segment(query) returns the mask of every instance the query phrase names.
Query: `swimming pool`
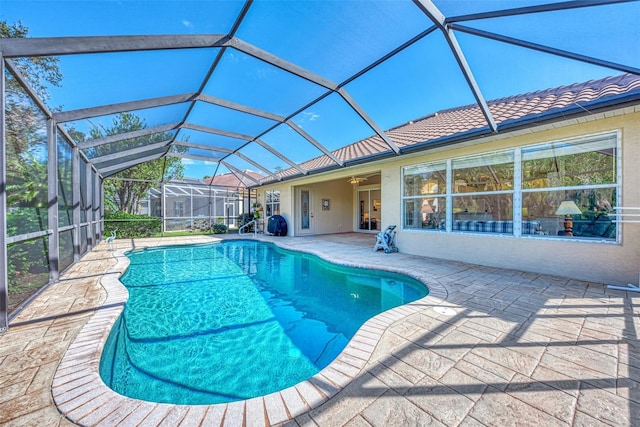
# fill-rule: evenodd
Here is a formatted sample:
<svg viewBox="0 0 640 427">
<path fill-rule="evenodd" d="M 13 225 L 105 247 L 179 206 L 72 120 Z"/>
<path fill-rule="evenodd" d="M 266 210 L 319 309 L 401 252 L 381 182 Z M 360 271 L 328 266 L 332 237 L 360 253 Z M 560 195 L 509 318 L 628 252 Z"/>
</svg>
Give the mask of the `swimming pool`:
<svg viewBox="0 0 640 427">
<path fill-rule="evenodd" d="M 209 404 L 236 401 L 266 394 L 291 386 L 312 376 L 330 363 L 342 350 L 361 325 L 375 314 L 426 296 L 428 289 L 418 281 L 402 275 L 337 266 L 311 255 L 283 250 L 270 244 L 253 241 L 230 241 L 217 244 L 157 248 L 129 253 L 130 267 L 120 280 L 129 290 L 129 298 L 105 345 L 100 365 L 100 374 L 106 384 L 123 395 L 149 401 L 182 404 Z"/>
</svg>

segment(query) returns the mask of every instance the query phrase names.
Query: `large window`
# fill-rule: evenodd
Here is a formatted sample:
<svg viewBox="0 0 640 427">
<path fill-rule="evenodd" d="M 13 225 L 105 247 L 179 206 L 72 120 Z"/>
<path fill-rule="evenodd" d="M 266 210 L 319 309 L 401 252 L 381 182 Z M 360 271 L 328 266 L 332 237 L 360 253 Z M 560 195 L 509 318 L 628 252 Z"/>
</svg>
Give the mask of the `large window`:
<svg viewBox="0 0 640 427">
<path fill-rule="evenodd" d="M 483 221 L 513 221 L 514 155 L 513 151 L 501 152 L 452 160 L 453 175 L 452 196 L 452 229 L 457 230 L 467 230 L 468 221 L 476 222 Z M 511 233 L 510 227 L 504 227 L 481 229 L 468 231 L 478 231 Z"/>
<path fill-rule="evenodd" d="M 280 212 L 280 190 L 267 190 L 265 193 L 265 203 L 266 215 L 267 217 L 281 213 Z"/>
<path fill-rule="evenodd" d="M 616 205 L 618 191 L 617 156 L 617 134 L 607 134 L 522 148 L 522 219 L 539 223 L 540 234 L 552 236 L 566 236 L 616 240 L 616 225 L 612 214 Z"/>
<path fill-rule="evenodd" d="M 617 235 L 614 212 L 616 206 L 619 186 L 617 133 L 606 134 L 548 143 L 491 153 L 405 167 L 403 171 L 403 225 L 405 229 L 429 229 L 453 232 L 493 233 L 521 236 L 578 238 L 616 241 Z"/>
<path fill-rule="evenodd" d="M 405 167 L 404 172 L 404 187 L 403 191 L 404 201 L 404 228 L 422 228 L 437 229 L 444 225 L 446 210 L 446 172 L 447 166 L 444 162 Z"/>
</svg>

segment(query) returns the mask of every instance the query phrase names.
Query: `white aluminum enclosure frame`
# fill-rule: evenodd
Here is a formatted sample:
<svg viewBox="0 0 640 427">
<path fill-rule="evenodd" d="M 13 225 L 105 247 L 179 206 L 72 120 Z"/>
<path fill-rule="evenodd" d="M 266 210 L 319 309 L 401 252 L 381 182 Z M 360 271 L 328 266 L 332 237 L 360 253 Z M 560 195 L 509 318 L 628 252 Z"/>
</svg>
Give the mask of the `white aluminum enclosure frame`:
<svg viewBox="0 0 640 427">
<path fill-rule="evenodd" d="M 295 117 L 332 95 L 337 96 L 371 131 L 372 136 L 380 139 L 386 151 L 371 157 L 378 159 L 412 153 L 426 148 L 426 143 L 403 148 L 397 144 L 347 90 L 346 86 L 435 32 L 440 32 L 446 41 L 449 51 L 482 113 L 486 124 L 482 131 L 488 134 L 511 130 L 496 123 L 456 36 L 461 33 L 559 57 L 622 72 L 640 75 L 640 68 L 474 28 L 463 24 L 472 21 L 617 4 L 638 0 L 577 0 L 446 17 L 431 0 L 411 0 L 416 12 L 424 14 L 430 22 L 421 32 L 385 53 L 340 82 L 336 82 L 242 40 L 236 34 L 245 21 L 254 1 L 246 0 L 227 34 L 103 36 L 22 38 L 0 38 L 0 122 L 0 334 L 8 328 L 7 245 L 29 239 L 49 235 L 49 266 L 50 282 L 56 281 L 59 274 L 59 233 L 73 228 L 74 262 L 78 261 L 81 255 L 79 238 L 82 228 L 86 227 L 89 248 L 94 247 L 102 237 L 103 179 L 135 165 L 169 155 L 189 159 L 203 159 L 215 163 L 214 177 L 222 165 L 248 187 L 256 187 L 265 183 L 298 178 L 305 175 L 343 168 L 371 160 L 369 155 L 345 159 L 329 148 L 329 142 L 319 140 L 294 122 Z M 218 50 L 203 78 L 188 92 L 79 109 L 51 112 L 30 86 L 14 60 L 21 58 L 49 56 L 79 55 L 183 49 L 213 49 Z M 22 87 L 47 120 L 49 212 L 47 230 L 7 238 L 5 72 L 10 73 Z M 216 78 L 216 71 L 226 50 L 237 51 L 321 88 L 320 95 L 296 110 L 285 114 L 263 110 L 206 94 L 205 87 Z M 186 112 L 180 120 L 154 126 L 150 128 L 86 141 L 75 141 L 65 127 L 65 123 L 108 115 L 182 104 L 186 105 Z M 260 132 L 238 132 L 216 128 L 209 123 L 192 121 L 192 113 L 197 101 L 271 121 L 273 125 Z M 57 214 L 58 208 L 57 154 L 58 134 L 67 141 L 72 150 L 73 188 L 73 227 L 58 227 Z M 265 135 L 279 127 L 293 130 L 307 146 L 320 151 L 323 167 L 309 167 L 310 160 L 296 162 L 264 141 Z M 118 152 L 93 157 L 87 154 L 92 148 L 166 132 L 174 132 L 171 139 L 141 147 L 124 149 Z M 232 149 L 193 142 L 178 141 L 177 137 L 183 128 L 238 139 L 239 144 Z M 289 166 L 288 171 L 277 171 L 239 151 L 250 146 L 265 150 Z M 263 180 L 245 174 L 235 162 L 251 165 L 266 174 Z M 211 157 L 179 152 L 181 148 L 207 150 Z M 81 224 L 80 197 L 85 198 L 86 220 Z M 87 166 L 85 177 L 79 175 L 81 161 Z M 459 142 L 453 139 L 438 142 L 440 146 Z M 86 193 L 80 194 L 80 182 L 86 182 Z"/>
</svg>

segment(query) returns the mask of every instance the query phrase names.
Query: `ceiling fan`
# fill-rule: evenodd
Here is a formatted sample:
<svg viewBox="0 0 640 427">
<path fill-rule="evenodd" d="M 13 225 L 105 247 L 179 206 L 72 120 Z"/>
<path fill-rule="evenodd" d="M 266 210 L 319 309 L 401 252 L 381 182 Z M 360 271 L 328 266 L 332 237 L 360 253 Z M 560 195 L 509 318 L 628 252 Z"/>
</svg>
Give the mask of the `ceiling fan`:
<svg viewBox="0 0 640 427">
<path fill-rule="evenodd" d="M 352 176 L 351 178 L 346 181 L 350 183 L 351 184 L 356 185 L 363 181 L 365 181 L 368 179 L 365 177 L 358 177 Z"/>
</svg>

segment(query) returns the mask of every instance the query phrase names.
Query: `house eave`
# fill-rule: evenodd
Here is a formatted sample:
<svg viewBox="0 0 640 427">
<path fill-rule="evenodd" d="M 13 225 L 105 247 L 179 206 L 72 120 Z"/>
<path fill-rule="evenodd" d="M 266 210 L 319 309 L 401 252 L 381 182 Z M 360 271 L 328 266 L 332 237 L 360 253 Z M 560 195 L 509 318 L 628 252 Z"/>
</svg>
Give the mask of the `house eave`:
<svg viewBox="0 0 640 427">
<path fill-rule="evenodd" d="M 497 134 L 487 126 L 453 134 L 402 147 L 398 154 L 390 150 L 361 157 L 351 160 L 345 160 L 343 166 L 333 165 L 308 171 L 305 176 L 295 175 L 283 178 L 279 182 L 296 180 L 310 176 L 365 164 L 370 162 L 396 158 L 403 155 L 423 153 L 439 148 L 465 143 L 474 142 L 480 143 L 487 138 L 499 135 L 503 138 L 520 131 L 575 119 L 591 116 L 609 111 L 622 109 L 631 106 L 640 105 L 640 92 L 615 96 L 582 104 L 575 104 L 562 108 L 550 110 L 539 114 L 525 116 L 521 118 L 503 121 L 499 124 Z M 258 185 L 249 187 L 254 189 Z M 264 183 L 268 185 L 272 183 Z"/>
</svg>

